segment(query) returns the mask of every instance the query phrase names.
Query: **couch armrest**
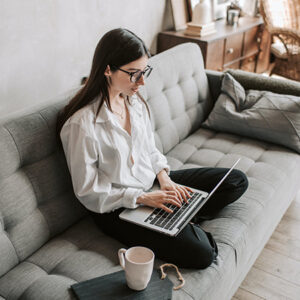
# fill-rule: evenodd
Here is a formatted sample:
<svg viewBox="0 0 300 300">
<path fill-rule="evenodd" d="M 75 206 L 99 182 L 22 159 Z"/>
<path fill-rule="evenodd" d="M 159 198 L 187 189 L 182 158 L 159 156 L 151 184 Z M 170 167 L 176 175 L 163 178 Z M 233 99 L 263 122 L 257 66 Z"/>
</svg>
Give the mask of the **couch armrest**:
<svg viewBox="0 0 300 300">
<path fill-rule="evenodd" d="M 261 75 L 260 74 L 252 73 L 240 70 L 235 70 L 231 69 L 226 71 L 230 74 L 247 90 L 249 89 L 270 91 L 275 93 L 299 96 L 300 94 L 300 82 L 295 81 L 291 80 L 285 80 L 272 78 Z"/>
<path fill-rule="evenodd" d="M 215 103 L 221 91 L 221 86 L 224 73 L 216 71 L 210 70 L 205 70 L 208 79 L 210 91 L 212 98 L 213 102 Z"/>
</svg>

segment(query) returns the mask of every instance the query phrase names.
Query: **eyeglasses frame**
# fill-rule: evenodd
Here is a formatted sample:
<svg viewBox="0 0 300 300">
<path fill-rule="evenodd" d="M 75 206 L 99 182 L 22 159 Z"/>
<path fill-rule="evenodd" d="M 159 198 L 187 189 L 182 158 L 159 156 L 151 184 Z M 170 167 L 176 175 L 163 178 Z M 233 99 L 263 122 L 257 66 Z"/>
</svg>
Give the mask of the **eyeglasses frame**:
<svg viewBox="0 0 300 300">
<path fill-rule="evenodd" d="M 129 76 L 130 74 L 130 81 L 133 82 L 134 83 L 140 80 L 141 76 L 142 76 L 149 70 L 150 70 L 149 74 L 146 76 L 149 77 L 153 69 L 151 66 L 147 65 L 145 69 L 143 70 L 145 71 L 142 71 L 138 70 L 134 72 L 130 72 L 117 67 L 117 69 L 123 72 L 128 74 Z M 141 72 L 142 75 L 134 82 L 132 81 L 132 77 L 138 72 Z"/>
</svg>

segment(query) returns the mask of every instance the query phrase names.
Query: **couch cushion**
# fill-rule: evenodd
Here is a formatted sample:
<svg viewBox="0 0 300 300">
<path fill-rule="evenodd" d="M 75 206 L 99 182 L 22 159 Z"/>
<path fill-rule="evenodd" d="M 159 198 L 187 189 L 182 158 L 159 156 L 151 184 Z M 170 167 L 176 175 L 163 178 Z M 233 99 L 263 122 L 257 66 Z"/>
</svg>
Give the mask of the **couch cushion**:
<svg viewBox="0 0 300 300">
<path fill-rule="evenodd" d="M 55 128 L 57 112 L 64 103 L 60 103 L 59 106 L 54 105 L 35 113 L 9 122 L 0 127 L 0 224 L 0 276 L 38 249 L 52 237 L 63 231 L 86 214 L 86 210 L 81 206 L 73 194 L 72 185 L 62 149 L 57 146 L 55 140 Z"/>
<path fill-rule="evenodd" d="M 244 88 L 246 90 L 252 89 L 264 91 L 271 91 L 275 93 L 281 94 L 285 94 L 299 96 L 300 94 L 300 82 L 292 80 L 287 79 L 281 80 L 283 79 L 269 77 L 267 78 L 263 75 L 235 69 L 230 69 L 225 72 L 232 75 Z"/>
<path fill-rule="evenodd" d="M 265 91 L 249 90 L 245 91 L 241 84 L 234 79 L 230 74 L 225 74 L 222 84 L 221 93 L 213 109 L 209 115 L 203 126 L 216 130 L 224 132 L 229 132 L 279 144 L 290 148 L 300 153 L 300 97 L 289 95 L 283 95 Z"/>
<path fill-rule="evenodd" d="M 197 300 L 201 288 L 201 299 L 220 299 L 228 293 L 228 285 L 231 286 L 235 278 L 246 266 L 256 252 L 256 248 L 262 246 L 262 241 L 265 241 L 265 233 L 273 231 L 276 223 L 281 217 L 297 190 L 300 179 L 300 156 L 293 151 L 282 147 L 240 136 L 224 133 L 218 133 L 208 129 L 201 128 L 184 140 L 167 153 L 168 161 L 172 169 L 180 169 L 194 167 L 230 167 L 237 158 L 241 157 L 241 162 L 236 166 L 247 175 L 249 182 L 248 190 L 239 200 L 222 209 L 214 219 L 201 224 L 204 229 L 212 233 L 217 242 L 220 249 L 220 255 L 217 264 L 212 264 L 207 270 L 194 272 L 184 271 L 186 282 L 185 290 Z M 215 289 L 216 283 L 221 288 Z"/>
<path fill-rule="evenodd" d="M 161 152 L 166 153 L 178 143 L 188 136 L 192 132 L 196 130 L 207 116 L 212 106 L 212 102 L 202 57 L 200 49 L 195 43 L 185 43 L 168 50 L 150 59 L 149 63 L 153 68 L 151 75 L 147 80 L 146 85 L 140 88 L 141 93 L 149 105 L 151 113 L 152 122 L 155 133 L 156 144 Z"/>
</svg>

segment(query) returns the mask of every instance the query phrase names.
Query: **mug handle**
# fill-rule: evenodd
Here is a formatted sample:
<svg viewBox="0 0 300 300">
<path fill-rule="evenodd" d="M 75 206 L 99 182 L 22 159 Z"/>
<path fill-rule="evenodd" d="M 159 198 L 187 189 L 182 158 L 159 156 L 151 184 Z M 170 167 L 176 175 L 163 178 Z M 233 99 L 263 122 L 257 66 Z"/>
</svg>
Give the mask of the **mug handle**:
<svg viewBox="0 0 300 300">
<path fill-rule="evenodd" d="M 119 249 L 118 253 L 119 261 L 121 266 L 125 271 L 125 264 L 124 255 L 127 250 L 125 248 L 120 248 L 122 249 Z"/>
</svg>

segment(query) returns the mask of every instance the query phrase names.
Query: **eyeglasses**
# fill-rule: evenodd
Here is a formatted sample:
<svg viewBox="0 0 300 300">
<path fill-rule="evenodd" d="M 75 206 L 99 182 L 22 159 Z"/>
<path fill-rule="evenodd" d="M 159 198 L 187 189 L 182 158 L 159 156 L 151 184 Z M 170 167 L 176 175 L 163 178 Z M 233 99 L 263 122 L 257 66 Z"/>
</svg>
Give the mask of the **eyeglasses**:
<svg viewBox="0 0 300 300">
<path fill-rule="evenodd" d="M 124 70 L 120 68 L 116 68 L 119 70 L 130 75 L 130 81 L 133 83 L 135 83 L 139 81 L 142 76 L 146 77 L 145 78 L 149 77 L 150 74 L 153 68 L 151 66 L 147 65 L 147 66 L 143 71 L 139 70 L 140 71 L 131 72 Z"/>
</svg>

